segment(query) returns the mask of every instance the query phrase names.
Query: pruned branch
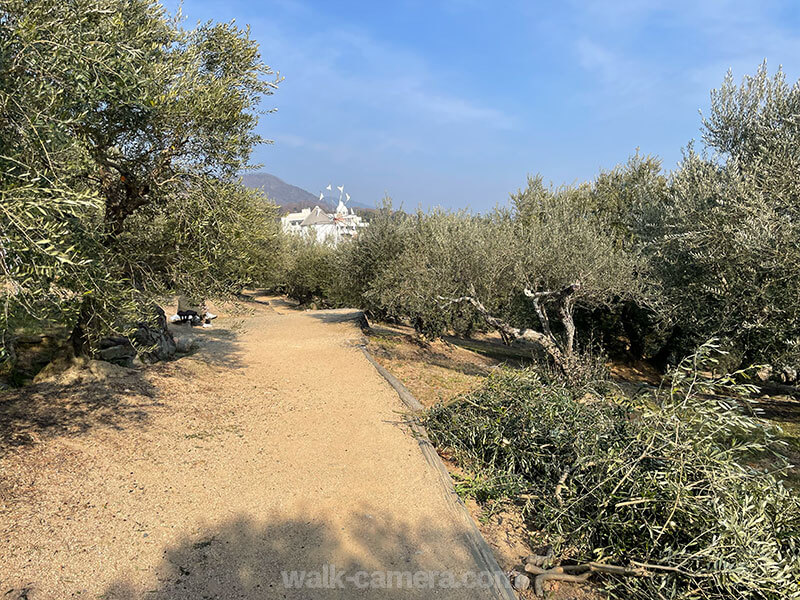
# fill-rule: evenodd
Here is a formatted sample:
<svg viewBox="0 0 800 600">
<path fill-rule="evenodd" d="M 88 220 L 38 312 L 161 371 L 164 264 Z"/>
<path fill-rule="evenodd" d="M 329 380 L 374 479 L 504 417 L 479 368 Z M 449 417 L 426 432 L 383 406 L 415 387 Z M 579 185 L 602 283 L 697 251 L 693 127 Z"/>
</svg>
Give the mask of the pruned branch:
<svg viewBox="0 0 800 600">
<path fill-rule="evenodd" d="M 593 562 L 576 565 L 557 566 L 546 569 L 531 562 L 525 565 L 525 571 L 535 575 L 535 593 L 539 596 L 544 596 L 543 583 L 550 580 L 573 582 L 585 582 L 594 572 L 605 573 L 621 576 L 630 576 L 645 577 L 650 575 L 645 568 L 635 565 L 628 567 L 624 566 Z"/>
<path fill-rule="evenodd" d="M 585 582 L 594 573 L 602 573 L 627 577 L 648 577 L 653 575 L 652 571 L 658 571 L 673 572 L 689 578 L 704 578 L 713 576 L 708 573 L 697 573 L 686 571 L 678 567 L 650 564 L 633 561 L 627 566 L 595 562 L 591 562 L 573 565 L 557 565 L 547 567 L 548 563 L 552 565 L 553 556 L 552 549 L 545 555 L 531 555 L 525 559 L 525 571 L 536 576 L 535 581 L 535 593 L 540 596 L 544 595 L 543 584 L 547 581 Z M 569 473 L 574 468 L 564 472 Z M 567 479 L 562 474 L 562 479 Z"/>
</svg>

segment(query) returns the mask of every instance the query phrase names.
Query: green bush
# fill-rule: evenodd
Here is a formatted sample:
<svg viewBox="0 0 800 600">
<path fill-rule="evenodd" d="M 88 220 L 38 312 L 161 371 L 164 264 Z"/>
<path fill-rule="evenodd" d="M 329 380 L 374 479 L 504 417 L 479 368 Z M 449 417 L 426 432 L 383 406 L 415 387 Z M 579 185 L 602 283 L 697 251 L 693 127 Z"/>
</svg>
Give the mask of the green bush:
<svg viewBox="0 0 800 600">
<path fill-rule="evenodd" d="M 340 268 L 337 273 L 338 287 L 342 303 L 360 307 L 373 317 L 385 319 L 392 319 L 391 309 L 384 297 L 384 285 L 380 280 L 398 258 L 405 248 L 408 216 L 404 212 L 393 210 L 391 200 L 387 198 L 383 201 L 377 213 L 370 220 L 369 227 L 360 231 L 357 239 L 352 244 L 345 244 L 340 247 Z"/>
<path fill-rule="evenodd" d="M 730 397 L 748 391 L 730 377 L 708 378 L 702 374 L 715 369 L 716 347 L 706 344 L 675 371 L 669 388 L 638 404 L 603 397 L 591 386 L 575 387 L 533 371 L 501 371 L 491 376 L 481 389 L 429 411 L 425 422 L 432 441 L 477 474 L 476 488 L 486 497 L 529 497 L 523 512 L 532 529 L 541 531 L 563 559 L 624 565 L 647 564 L 650 577 L 605 578 L 605 585 L 615 597 L 648 599 L 681 598 L 771 599 L 800 597 L 800 500 L 772 473 L 749 466 L 754 455 L 775 447 L 771 432 L 756 419 L 746 415 Z"/>
<path fill-rule="evenodd" d="M 289 235 L 286 240 L 287 244 L 283 278 L 283 289 L 288 296 L 303 304 L 314 302 L 322 305 L 335 303 L 334 287 L 336 283 L 337 271 L 337 249 L 330 244 L 318 242 L 313 236 L 299 235 Z"/>
</svg>

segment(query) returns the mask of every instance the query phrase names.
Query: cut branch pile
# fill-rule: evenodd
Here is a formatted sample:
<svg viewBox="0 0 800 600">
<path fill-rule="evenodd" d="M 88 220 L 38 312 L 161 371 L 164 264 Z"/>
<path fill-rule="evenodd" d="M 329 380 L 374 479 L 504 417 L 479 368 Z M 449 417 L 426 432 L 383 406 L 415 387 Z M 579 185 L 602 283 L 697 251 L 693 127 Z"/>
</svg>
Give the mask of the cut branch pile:
<svg viewBox="0 0 800 600">
<path fill-rule="evenodd" d="M 536 370 L 500 370 L 490 376 L 483 387 L 447 405 L 432 407 L 424 421 L 431 440 L 471 473 L 471 487 L 480 497 L 520 502 L 527 526 L 554 548 L 555 561 L 533 556 L 524 569 L 535 577 L 536 592 L 541 594 L 547 581 L 587 581 L 594 573 L 611 597 L 640 600 L 675 600 L 694 596 L 706 600 L 800 600 L 800 498 L 775 475 L 788 465 L 781 461 L 774 431 L 724 399 L 734 396 L 745 397 L 752 386 L 735 383 L 744 375 L 713 377 L 716 347 L 708 343 L 681 364 L 670 383 L 653 396 L 636 400 L 606 399 L 584 387 Z M 753 456 L 774 451 L 771 473 L 751 467 Z"/>
</svg>

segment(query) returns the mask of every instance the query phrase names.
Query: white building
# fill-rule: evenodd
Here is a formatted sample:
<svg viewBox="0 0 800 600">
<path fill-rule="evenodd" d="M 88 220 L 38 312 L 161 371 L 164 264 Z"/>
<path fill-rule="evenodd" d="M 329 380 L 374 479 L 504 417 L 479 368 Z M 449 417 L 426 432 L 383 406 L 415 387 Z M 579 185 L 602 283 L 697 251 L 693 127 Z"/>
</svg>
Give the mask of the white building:
<svg viewBox="0 0 800 600">
<path fill-rule="evenodd" d="M 318 205 L 313 209 L 306 208 L 297 213 L 291 213 L 281 218 L 283 230 L 289 233 L 304 233 L 315 236 L 319 242 L 329 241 L 335 244 L 344 239 L 353 238 L 358 235 L 358 230 L 369 225 L 360 218 L 340 200 L 335 213 L 331 214 L 325 213 Z"/>
</svg>

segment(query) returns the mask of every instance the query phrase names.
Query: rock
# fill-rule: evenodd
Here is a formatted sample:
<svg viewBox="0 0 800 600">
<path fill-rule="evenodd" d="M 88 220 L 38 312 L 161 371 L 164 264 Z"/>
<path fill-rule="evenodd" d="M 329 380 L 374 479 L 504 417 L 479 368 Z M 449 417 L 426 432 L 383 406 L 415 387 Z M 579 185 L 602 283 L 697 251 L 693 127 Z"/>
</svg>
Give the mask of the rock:
<svg viewBox="0 0 800 600">
<path fill-rule="evenodd" d="M 98 348 L 103 349 L 112 347 L 116 346 L 129 344 L 129 340 L 122 336 L 110 336 L 100 340 L 98 343 Z"/>
<path fill-rule="evenodd" d="M 519 573 L 515 576 L 513 580 L 513 587 L 517 590 L 526 590 L 530 587 L 531 583 L 530 579 L 527 575 Z"/>
<path fill-rule="evenodd" d="M 185 354 L 189 353 L 196 349 L 198 345 L 196 340 L 192 337 L 188 336 L 183 336 L 175 338 L 176 350 L 178 353 Z"/>
<path fill-rule="evenodd" d="M 154 305 L 152 309 L 155 315 L 154 323 L 146 323 L 142 322 L 137 325 L 137 330 L 134 336 L 134 341 L 137 347 L 140 348 L 139 357 L 144 363 L 151 363 L 171 359 L 177 350 L 177 346 L 172 334 L 168 329 L 166 316 L 162 308 Z"/>
<path fill-rule="evenodd" d="M 68 333 L 65 328 L 52 328 L 40 333 L 34 334 L 23 332 L 15 333 L 11 349 L 13 358 L 12 380 L 27 380 L 33 378 L 52 361 L 64 353 L 67 343 Z"/>
<path fill-rule="evenodd" d="M 72 375 L 65 375 L 67 372 L 81 369 L 86 366 L 87 360 L 83 357 L 77 357 L 64 356 L 56 358 L 45 366 L 33 379 L 33 383 L 62 383 L 64 379 L 68 380 L 67 383 L 72 383 L 76 378 Z"/>
<path fill-rule="evenodd" d="M 100 359 L 113 363 L 125 366 L 129 366 L 136 355 L 136 351 L 130 343 L 126 339 L 126 343 L 99 349 L 97 353 Z"/>
<path fill-rule="evenodd" d="M 102 381 L 110 379 L 122 378 L 136 372 L 134 369 L 129 368 L 113 364 L 109 362 L 94 360 L 89 360 L 87 367 L 91 379 L 95 381 Z"/>
<path fill-rule="evenodd" d="M 76 357 L 72 358 L 60 358 L 47 365 L 34 379 L 34 383 L 48 383 L 62 385 L 70 385 L 75 383 L 102 382 L 111 379 L 124 377 L 134 372 L 134 370 L 108 362 L 99 360 L 91 360 L 84 357 Z"/>
<path fill-rule="evenodd" d="M 128 338 L 117 336 L 110 336 L 99 341 L 96 356 L 102 360 L 126 367 L 131 367 L 140 362 L 148 364 L 172 358 L 176 351 L 176 344 L 171 333 L 168 329 L 166 315 L 160 307 L 153 305 L 151 309 L 154 316 L 153 322 L 139 322 L 131 342 Z"/>
</svg>

